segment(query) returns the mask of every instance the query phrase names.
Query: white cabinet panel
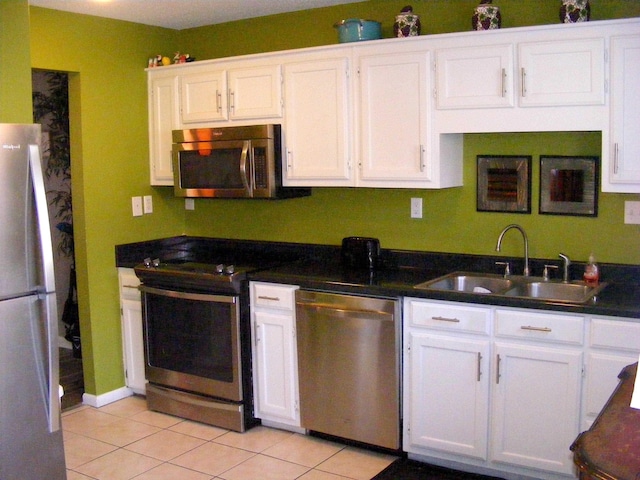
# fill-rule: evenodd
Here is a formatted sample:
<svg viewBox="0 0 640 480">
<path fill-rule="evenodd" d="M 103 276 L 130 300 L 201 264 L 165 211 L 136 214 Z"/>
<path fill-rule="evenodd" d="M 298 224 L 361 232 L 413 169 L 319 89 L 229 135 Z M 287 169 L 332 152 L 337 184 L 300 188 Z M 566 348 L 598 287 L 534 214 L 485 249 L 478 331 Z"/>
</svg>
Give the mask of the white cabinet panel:
<svg viewBox="0 0 640 480">
<path fill-rule="evenodd" d="M 270 65 L 263 67 L 252 67 L 232 69 L 228 71 L 229 93 L 229 117 L 233 120 L 282 117 L 282 82 L 280 65 Z"/>
<path fill-rule="evenodd" d="M 630 36 L 612 37 L 611 44 L 611 144 L 608 148 L 611 152 L 608 163 L 603 162 L 603 191 L 614 192 L 639 193 L 640 187 L 640 115 L 640 35 Z"/>
<path fill-rule="evenodd" d="M 298 286 L 256 282 L 250 282 L 251 305 L 253 377 L 256 417 L 290 427 L 300 427 L 298 380 L 297 347 L 295 333 L 295 292 Z"/>
<path fill-rule="evenodd" d="M 228 119 L 227 100 L 227 79 L 225 70 L 196 73 L 186 73 L 180 76 L 181 119 L 182 123 L 195 123 L 209 121 L 219 121 Z"/>
<path fill-rule="evenodd" d="M 347 56 L 331 59 L 316 59 L 288 64 L 284 65 L 285 101 L 285 173 L 284 183 L 289 186 L 328 186 L 351 185 L 353 181 L 349 155 L 350 141 L 348 73 L 349 62 Z"/>
<path fill-rule="evenodd" d="M 514 107 L 513 48 L 511 44 L 500 45 L 475 46 L 436 50 L 436 75 L 437 109 L 460 108 Z"/>
<path fill-rule="evenodd" d="M 150 75 L 148 84 L 149 94 L 149 125 L 150 169 L 150 185 L 173 185 L 172 152 L 172 130 L 178 128 L 179 118 L 177 79 L 176 75 L 164 76 Z"/>
<path fill-rule="evenodd" d="M 561 473 L 573 474 L 572 452 L 568 448 L 579 433 L 579 416 L 582 357 L 582 351 L 547 347 L 498 342 L 495 346 L 496 360 L 496 379 L 492 407 L 492 449 L 491 458 L 498 462 Z"/>
<path fill-rule="evenodd" d="M 363 186 L 400 186 L 406 182 L 405 186 L 423 186 L 432 179 L 431 162 L 435 160 L 429 158 L 429 118 L 428 111 L 430 88 L 429 64 L 430 52 L 364 56 L 360 58 L 360 117 L 361 123 L 360 178 L 358 183 Z"/>
<path fill-rule="evenodd" d="M 579 39 L 564 41 L 522 43 L 518 45 L 520 76 L 520 94 L 519 105 L 524 106 L 596 105 L 603 105 L 605 100 L 604 37 L 593 39 Z"/>
<path fill-rule="evenodd" d="M 125 369 L 125 383 L 133 392 L 144 395 L 146 390 L 143 330 L 141 296 L 138 287 L 140 283 L 132 268 L 118 268 L 120 295 L 123 357 Z"/>
<path fill-rule="evenodd" d="M 407 386 L 410 390 L 410 399 L 405 415 L 410 423 L 405 449 L 417 446 L 454 453 L 485 460 L 487 455 L 489 384 L 489 340 L 477 340 L 433 335 L 413 331 L 408 336 L 408 348 L 409 376 Z"/>
</svg>

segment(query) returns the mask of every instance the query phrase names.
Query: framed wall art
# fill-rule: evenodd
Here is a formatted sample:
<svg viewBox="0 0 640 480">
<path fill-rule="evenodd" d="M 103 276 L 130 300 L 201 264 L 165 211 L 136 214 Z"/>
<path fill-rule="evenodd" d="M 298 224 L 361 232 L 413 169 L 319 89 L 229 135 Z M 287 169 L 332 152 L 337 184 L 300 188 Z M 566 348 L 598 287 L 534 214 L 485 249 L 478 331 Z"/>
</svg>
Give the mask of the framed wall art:
<svg viewBox="0 0 640 480">
<path fill-rule="evenodd" d="M 540 198 L 539 213 L 544 214 L 590 216 L 597 216 L 597 204 L 599 161 L 599 157 L 567 156 L 540 156 Z"/>
<path fill-rule="evenodd" d="M 531 213 L 531 156 L 504 156 L 478 155 L 477 160 L 477 211 L 486 211 L 520 213 Z"/>
</svg>

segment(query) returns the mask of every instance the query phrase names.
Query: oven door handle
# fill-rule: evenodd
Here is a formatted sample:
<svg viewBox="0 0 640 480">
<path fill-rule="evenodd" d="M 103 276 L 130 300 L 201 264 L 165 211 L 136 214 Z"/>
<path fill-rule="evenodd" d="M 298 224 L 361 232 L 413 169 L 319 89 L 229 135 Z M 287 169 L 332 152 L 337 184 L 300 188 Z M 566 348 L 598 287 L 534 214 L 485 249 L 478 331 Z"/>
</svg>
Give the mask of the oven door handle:
<svg viewBox="0 0 640 480">
<path fill-rule="evenodd" d="M 144 293 L 148 293 L 156 295 L 182 299 L 202 301 L 235 304 L 238 298 L 237 296 L 220 295 L 197 293 L 186 292 L 164 289 L 140 285 L 139 290 Z"/>
</svg>

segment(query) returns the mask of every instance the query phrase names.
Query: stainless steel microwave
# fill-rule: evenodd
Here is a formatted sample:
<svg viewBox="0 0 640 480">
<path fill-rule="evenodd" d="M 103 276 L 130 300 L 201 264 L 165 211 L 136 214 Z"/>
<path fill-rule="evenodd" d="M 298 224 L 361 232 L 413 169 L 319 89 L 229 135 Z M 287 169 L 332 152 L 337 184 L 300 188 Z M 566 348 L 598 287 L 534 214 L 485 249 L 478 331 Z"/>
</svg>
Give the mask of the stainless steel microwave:
<svg viewBox="0 0 640 480">
<path fill-rule="evenodd" d="M 260 198 L 267 199 L 301 197 L 310 195 L 310 188 L 282 187 L 282 153 L 281 126 L 276 124 L 174 130 L 172 152 L 175 195 L 179 197 L 222 198 Z"/>
</svg>

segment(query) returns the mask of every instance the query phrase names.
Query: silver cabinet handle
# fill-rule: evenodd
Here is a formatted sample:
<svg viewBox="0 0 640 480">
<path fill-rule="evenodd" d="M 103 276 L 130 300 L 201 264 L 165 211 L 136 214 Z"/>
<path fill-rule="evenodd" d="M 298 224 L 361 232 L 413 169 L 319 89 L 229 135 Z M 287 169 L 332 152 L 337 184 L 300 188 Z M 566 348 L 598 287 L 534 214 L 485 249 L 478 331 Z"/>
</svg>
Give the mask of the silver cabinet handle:
<svg viewBox="0 0 640 480">
<path fill-rule="evenodd" d="M 221 112 L 222 110 L 222 105 L 221 92 L 218 90 L 216 90 L 216 108 L 218 112 Z"/>
<path fill-rule="evenodd" d="M 619 145 L 616 141 L 616 143 L 614 143 L 614 153 L 613 172 L 614 174 L 618 174 L 619 162 Z"/>
<path fill-rule="evenodd" d="M 521 70 L 521 96 L 524 97 L 526 96 L 526 72 L 524 67 L 522 67 Z"/>
<path fill-rule="evenodd" d="M 480 382 L 481 378 L 481 364 L 482 356 L 480 352 L 478 352 L 477 357 L 477 381 Z"/>
<path fill-rule="evenodd" d="M 499 384 L 500 376 L 500 368 L 501 358 L 499 354 L 497 355 L 496 356 L 496 384 Z"/>
<path fill-rule="evenodd" d="M 506 69 L 502 68 L 501 77 L 501 94 L 503 98 L 506 96 Z"/>
<path fill-rule="evenodd" d="M 275 301 L 280 301 L 280 299 L 279 297 L 263 296 L 258 296 L 257 298 L 262 300 Z"/>
<path fill-rule="evenodd" d="M 424 172 L 425 168 L 425 163 L 424 158 L 425 152 L 424 145 L 421 144 L 420 147 L 420 172 Z"/>
<path fill-rule="evenodd" d="M 459 323 L 460 321 L 459 319 L 455 318 L 451 318 L 439 316 L 433 316 L 431 317 L 433 320 L 440 321 L 455 323 Z"/>
<path fill-rule="evenodd" d="M 234 112 L 235 105 L 234 104 L 235 99 L 235 95 L 233 91 L 229 91 L 229 107 L 230 111 Z"/>
<path fill-rule="evenodd" d="M 521 326 L 521 329 L 524 330 L 534 331 L 545 332 L 551 332 L 552 330 L 551 328 L 547 327 L 543 327 L 525 326 Z"/>
</svg>

